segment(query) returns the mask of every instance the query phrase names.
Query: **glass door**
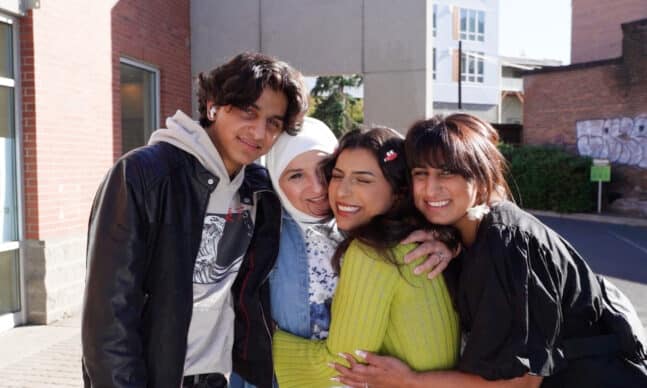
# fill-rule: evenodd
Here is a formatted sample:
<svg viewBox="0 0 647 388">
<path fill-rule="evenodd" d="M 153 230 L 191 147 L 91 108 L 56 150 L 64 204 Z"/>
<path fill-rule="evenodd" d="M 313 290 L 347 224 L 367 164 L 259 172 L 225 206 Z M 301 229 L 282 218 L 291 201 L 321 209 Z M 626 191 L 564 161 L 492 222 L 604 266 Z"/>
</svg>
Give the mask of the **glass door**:
<svg viewBox="0 0 647 388">
<path fill-rule="evenodd" d="M 13 19 L 5 17 L 0 14 L 0 330 L 22 322 L 22 315 L 23 305 L 21 295 L 22 288 L 19 241 L 20 237 L 20 208 L 18 180 L 18 145 L 16 133 L 16 87 L 15 28 Z"/>
</svg>

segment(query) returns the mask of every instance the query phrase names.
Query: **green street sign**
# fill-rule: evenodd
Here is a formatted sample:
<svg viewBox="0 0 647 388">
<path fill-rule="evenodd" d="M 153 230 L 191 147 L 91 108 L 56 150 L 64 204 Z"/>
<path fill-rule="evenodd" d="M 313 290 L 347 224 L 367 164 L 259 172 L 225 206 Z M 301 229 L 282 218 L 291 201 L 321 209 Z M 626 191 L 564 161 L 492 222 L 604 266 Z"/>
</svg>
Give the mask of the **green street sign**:
<svg viewBox="0 0 647 388">
<path fill-rule="evenodd" d="M 610 182 L 611 174 L 611 167 L 608 165 L 593 165 L 591 167 L 590 180 L 593 182 Z"/>
</svg>

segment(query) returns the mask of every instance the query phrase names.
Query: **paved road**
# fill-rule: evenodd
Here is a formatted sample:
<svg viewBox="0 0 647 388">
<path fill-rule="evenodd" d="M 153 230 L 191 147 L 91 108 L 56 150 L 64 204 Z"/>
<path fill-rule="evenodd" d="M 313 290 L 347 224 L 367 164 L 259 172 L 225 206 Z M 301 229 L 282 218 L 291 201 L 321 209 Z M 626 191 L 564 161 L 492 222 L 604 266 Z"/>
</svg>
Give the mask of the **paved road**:
<svg viewBox="0 0 647 388">
<path fill-rule="evenodd" d="M 594 271 L 607 277 L 626 293 L 636 307 L 643 323 L 647 328 L 647 227 L 642 227 L 591 222 L 543 216 L 539 216 L 541 220 L 563 236 L 574 246 L 587 261 Z"/>
</svg>

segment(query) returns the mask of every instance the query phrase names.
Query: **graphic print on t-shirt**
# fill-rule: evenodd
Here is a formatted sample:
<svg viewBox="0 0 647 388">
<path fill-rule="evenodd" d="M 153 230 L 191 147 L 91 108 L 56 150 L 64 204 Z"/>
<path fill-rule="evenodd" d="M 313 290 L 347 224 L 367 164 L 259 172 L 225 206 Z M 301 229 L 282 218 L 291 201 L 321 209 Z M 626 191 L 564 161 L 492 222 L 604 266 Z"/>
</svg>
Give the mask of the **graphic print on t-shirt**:
<svg viewBox="0 0 647 388">
<path fill-rule="evenodd" d="M 237 272 L 252 235 L 253 227 L 249 210 L 240 207 L 237 214 L 230 209 L 227 214 L 207 214 L 204 220 L 201 244 L 198 253 L 194 269 L 193 282 L 199 284 L 208 284 L 219 283 L 228 276 Z"/>
</svg>

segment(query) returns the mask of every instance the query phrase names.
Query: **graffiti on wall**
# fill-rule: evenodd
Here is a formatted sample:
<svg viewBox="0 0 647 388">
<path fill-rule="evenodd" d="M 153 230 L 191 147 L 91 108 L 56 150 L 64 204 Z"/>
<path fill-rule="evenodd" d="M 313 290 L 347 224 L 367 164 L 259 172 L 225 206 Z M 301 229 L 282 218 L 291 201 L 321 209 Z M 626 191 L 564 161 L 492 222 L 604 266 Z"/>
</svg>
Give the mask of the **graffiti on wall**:
<svg viewBox="0 0 647 388">
<path fill-rule="evenodd" d="M 577 145 L 579 154 L 595 158 L 607 159 L 611 162 L 625 164 L 647 168 L 647 114 L 642 114 L 633 118 L 625 117 L 619 117 L 606 119 L 584 120 L 576 121 L 577 139 Z"/>
</svg>

